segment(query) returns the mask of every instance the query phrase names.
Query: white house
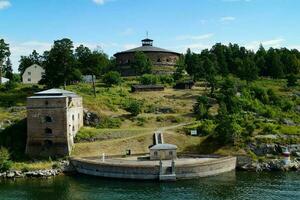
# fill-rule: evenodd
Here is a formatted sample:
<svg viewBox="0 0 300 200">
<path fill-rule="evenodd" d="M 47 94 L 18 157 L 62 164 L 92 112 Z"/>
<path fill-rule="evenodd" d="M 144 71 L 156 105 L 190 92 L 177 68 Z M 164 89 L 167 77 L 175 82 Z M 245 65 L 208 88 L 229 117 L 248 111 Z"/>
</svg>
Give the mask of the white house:
<svg viewBox="0 0 300 200">
<path fill-rule="evenodd" d="M 9 79 L 2 77 L 0 77 L 2 81 L 1 80 L 2 84 L 3 84 L 7 83 L 9 80 Z"/>
<path fill-rule="evenodd" d="M 36 64 L 33 64 L 25 70 L 22 76 L 22 80 L 24 84 L 37 84 L 42 78 L 42 76 L 45 72 L 45 70 L 40 66 Z"/>
</svg>

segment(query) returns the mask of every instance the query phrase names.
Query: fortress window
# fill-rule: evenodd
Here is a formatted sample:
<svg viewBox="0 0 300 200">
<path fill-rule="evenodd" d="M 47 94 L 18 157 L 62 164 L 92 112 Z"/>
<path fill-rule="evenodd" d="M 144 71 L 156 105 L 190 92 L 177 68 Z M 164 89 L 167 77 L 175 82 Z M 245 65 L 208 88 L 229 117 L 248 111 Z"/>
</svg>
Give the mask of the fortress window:
<svg viewBox="0 0 300 200">
<path fill-rule="evenodd" d="M 74 122 L 75 118 L 74 115 L 72 115 L 72 119 Z"/>
<path fill-rule="evenodd" d="M 49 123 L 53 121 L 52 117 L 48 116 L 45 117 L 45 122 L 48 122 Z"/>
<path fill-rule="evenodd" d="M 31 82 L 31 78 L 28 78 L 28 82 Z"/>
<path fill-rule="evenodd" d="M 157 58 L 157 62 L 161 62 L 161 61 L 160 57 L 158 60 Z"/>
<path fill-rule="evenodd" d="M 170 59 L 165 60 L 168 62 L 170 62 Z"/>
<path fill-rule="evenodd" d="M 154 153 L 154 156 L 157 156 L 158 154 L 158 152 L 156 150 Z"/>
<path fill-rule="evenodd" d="M 78 112 L 78 121 L 80 118 L 80 114 Z"/>
<path fill-rule="evenodd" d="M 46 128 L 45 131 L 46 134 L 52 134 L 52 129 L 48 128 Z"/>
<path fill-rule="evenodd" d="M 72 130 L 74 133 L 75 129 L 75 126 L 73 125 Z"/>
<path fill-rule="evenodd" d="M 169 151 L 169 155 L 172 156 L 173 156 L 173 151 Z"/>
</svg>

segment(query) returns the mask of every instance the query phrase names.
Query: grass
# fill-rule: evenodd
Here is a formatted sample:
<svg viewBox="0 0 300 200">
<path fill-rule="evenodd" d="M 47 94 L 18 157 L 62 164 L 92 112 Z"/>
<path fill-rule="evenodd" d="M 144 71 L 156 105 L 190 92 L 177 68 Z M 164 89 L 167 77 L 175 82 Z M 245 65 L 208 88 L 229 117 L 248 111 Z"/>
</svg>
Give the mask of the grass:
<svg viewBox="0 0 300 200">
<path fill-rule="evenodd" d="M 36 162 L 14 162 L 12 166 L 12 168 L 13 170 L 28 171 L 42 170 L 47 169 L 51 169 L 53 166 L 55 162 L 49 161 L 40 161 Z"/>
</svg>

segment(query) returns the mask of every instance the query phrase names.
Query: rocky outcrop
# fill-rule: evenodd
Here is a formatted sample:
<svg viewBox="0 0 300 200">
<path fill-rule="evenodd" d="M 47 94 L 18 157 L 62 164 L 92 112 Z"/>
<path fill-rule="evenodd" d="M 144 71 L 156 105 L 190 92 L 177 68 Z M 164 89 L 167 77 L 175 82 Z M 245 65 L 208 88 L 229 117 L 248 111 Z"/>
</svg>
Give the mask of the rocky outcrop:
<svg viewBox="0 0 300 200">
<path fill-rule="evenodd" d="M 248 145 L 249 149 L 258 156 L 264 156 L 269 154 L 274 155 L 280 155 L 286 147 L 287 147 L 292 154 L 293 155 L 298 156 L 296 155 L 300 155 L 300 144 L 292 144 L 285 146 L 284 146 L 277 144 L 270 144 L 262 143 L 258 144 L 254 143 L 252 143 Z"/>
<path fill-rule="evenodd" d="M 96 113 L 89 111 L 86 109 L 84 109 L 84 125 L 87 126 L 92 126 L 94 127 L 100 124 L 100 118 Z"/>
<path fill-rule="evenodd" d="M 9 179 L 22 178 L 47 178 L 52 177 L 63 174 L 64 173 L 70 173 L 75 171 L 75 169 L 70 165 L 69 161 L 65 160 L 58 162 L 55 169 L 48 169 L 40 170 L 28 171 L 10 170 L 6 172 L 0 173 L 0 179 L 3 178 Z"/>
<path fill-rule="evenodd" d="M 250 171 L 254 171 L 258 172 L 263 171 L 300 171 L 300 161 L 296 160 L 297 159 L 292 160 L 287 164 L 282 160 L 284 159 L 272 159 L 261 162 L 255 161 L 250 161 L 246 163 L 244 162 L 237 162 L 237 169 L 239 170 Z"/>
</svg>

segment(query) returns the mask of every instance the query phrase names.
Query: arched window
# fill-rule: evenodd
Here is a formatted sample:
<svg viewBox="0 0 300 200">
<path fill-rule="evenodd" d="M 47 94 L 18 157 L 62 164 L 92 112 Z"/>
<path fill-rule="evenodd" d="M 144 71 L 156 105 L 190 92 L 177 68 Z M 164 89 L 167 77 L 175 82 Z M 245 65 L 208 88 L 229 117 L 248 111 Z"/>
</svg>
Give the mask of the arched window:
<svg viewBox="0 0 300 200">
<path fill-rule="evenodd" d="M 157 62 L 161 62 L 161 59 L 159 58 L 158 57 Z"/>
<path fill-rule="evenodd" d="M 72 119 L 74 122 L 75 118 L 74 115 L 72 115 Z"/>
<path fill-rule="evenodd" d="M 45 131 L 46 134 L 52 134 L 52 129 L 48 128 L 46 128 Z"/>
<path fill-rule="evenodd" d="M 47 116 L 44 118 L 45 122 L 49 123 L 53 121 L 52 118 L 53 117 Z"/>
<path fill-rule="evenodd" d="M 165 60 L 168 62 L 170 62 L 170 59 Z"/>
<path fill-rule="evenodd" d="M 75 129 L 75 126 L 73 125 L 72 130 L 74 133 Z"/>
</svg>

